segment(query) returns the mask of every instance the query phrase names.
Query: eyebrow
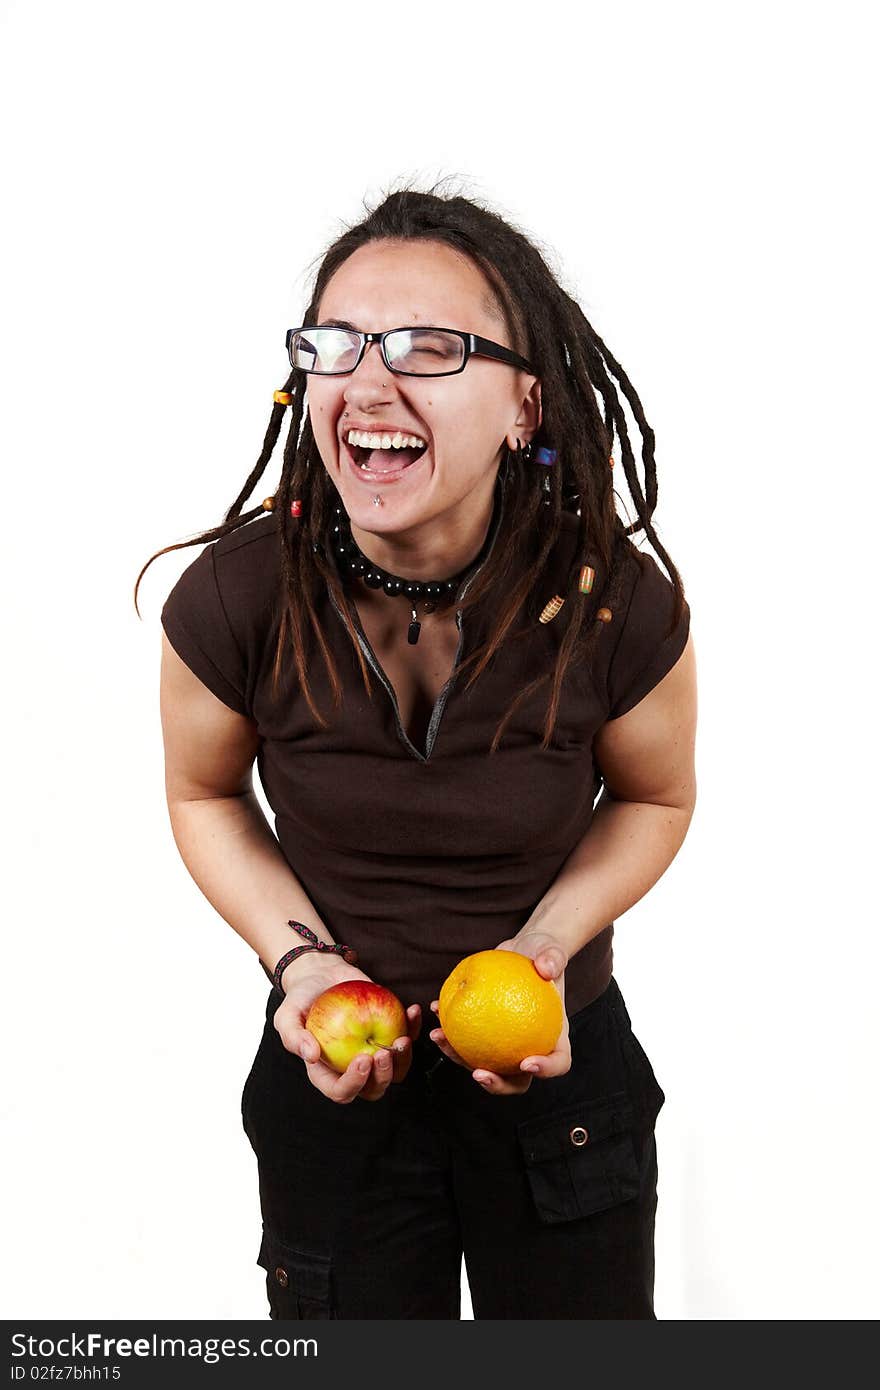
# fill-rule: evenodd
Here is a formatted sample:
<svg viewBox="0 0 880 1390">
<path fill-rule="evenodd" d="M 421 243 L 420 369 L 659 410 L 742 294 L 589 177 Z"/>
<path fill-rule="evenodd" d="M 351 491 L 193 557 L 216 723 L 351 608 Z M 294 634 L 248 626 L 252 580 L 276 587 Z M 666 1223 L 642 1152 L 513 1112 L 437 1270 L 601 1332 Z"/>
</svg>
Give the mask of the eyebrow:
<svg viewBox="0 0 880 1390">
<path fill-rule="evenodd" d="M 322 320 L 315 326 L 319 327 L 328 326 L 337 327 L 357 332 L 361 331 L 351 322 L 335 318 L 327 318 Z M 424 325 L 415 325 L 407 325 L 413 327 L 419 327 Z"/>
</svg>

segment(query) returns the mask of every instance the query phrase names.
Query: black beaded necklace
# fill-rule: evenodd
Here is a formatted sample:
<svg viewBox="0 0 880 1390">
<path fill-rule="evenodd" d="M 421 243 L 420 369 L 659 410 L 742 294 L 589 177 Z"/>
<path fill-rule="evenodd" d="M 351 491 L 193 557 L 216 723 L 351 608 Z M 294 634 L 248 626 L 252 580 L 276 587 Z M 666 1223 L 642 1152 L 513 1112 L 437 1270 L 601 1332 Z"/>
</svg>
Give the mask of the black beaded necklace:
<svg viewBox="0 0 880 1390">
<path fill-rule="evenodd" d="M 441 600 L 455 598 L 462 581 L 471 569 L 474 561 L 454 577 L 436 581 L 413 581 L 396 576 L 369 560 L 362 552 L 351 534 L 350 521 L 342 505 L 338 504 L 334 508 L 334 518 L 330 531 L 330 550 L 336 561 L 340 573 L 353 579 L 361 578 L 368 587 L 375 590 L 381 589 L 389 596 L 405 595 L 410 602 L 412 615 L 407 632 L 407 642 L 413 646 L 419 639 L 421 624 L 418 619 L 416 603 L 424 599 L 427 613 L 434 612 Z"/>
</svg>

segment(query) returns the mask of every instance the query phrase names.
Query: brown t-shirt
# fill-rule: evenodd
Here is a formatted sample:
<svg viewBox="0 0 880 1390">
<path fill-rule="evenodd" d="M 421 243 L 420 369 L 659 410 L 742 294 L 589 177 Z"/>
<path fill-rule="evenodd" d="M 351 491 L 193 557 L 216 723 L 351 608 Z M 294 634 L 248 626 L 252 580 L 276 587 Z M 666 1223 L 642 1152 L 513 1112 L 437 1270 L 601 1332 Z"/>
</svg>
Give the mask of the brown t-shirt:
<svg viewBox="0 0 880 1390">
<path fill-rule="evenodd" d="M 563 686 L 553 743 L 540 751 L 549 686 L 547 681 L 515 713 L 494 756 L 487 753 L 495 728 L 517 692 L 556 661 L 560 624 L 533 622 L 530 636 L 504 645 L 468 692 L 463 689 L 469 671 L 439 694 L 423 748 L 411 744 L 397 717 L 393 694 L 351 606 L 374 689 L 370 702 L 342 617 L 326 589 L 319 598 L 318 614 L 344 686 L 344 704 L 335 712 L 322 657 L 313 656 L 309 672 L 314 695 L 330 726 L 317 728 L 297 683 L 292 651 L 288 653 L 277 703 L 270 692 L 281 592 L 277 554 L 279 519 L 271 513 L 204 547 L 172 589 L 162 611 L 163 630 L 180 657 L 222 702 L 254 720 L 261 740 L 256 764 L 282 851 L 333 938 L 358 950 L 360 968 L 408 1003 L 421 1003 L 424 1019 L 446 976 L 462 957 L 516 935 L 556 877 L 568 855 L 587 831 L 602 783 L 592 757 L 592 740 L 602 724 L 629 711 L 664 677 L 684 650 L 689 628 L 688 606 L 671 638 L 664 637 L 672 614 L 673 586 L 650 554 L 634 551 L 622 603 L 602 630 L 592 670 L 570 668 Z M 612 922 L 568 962 L 565 980 L 569 1016 L 593 1001 L 607 986 L 612 971 Z M 575 552 L 577 518 L 568 513 L 542 579 L 539 609 L 559 591 L 581 559 Z M 460 658 L 485 639 L 492 621 L 477 607 L 462 620 Z M 476 568 L 486 561 L 500 524 L 504 492 L 497 488 L 494 514 Z M 597 603 L 597 594 L 581 596 L 575 586 L 566 601 Z"/>
</svg>

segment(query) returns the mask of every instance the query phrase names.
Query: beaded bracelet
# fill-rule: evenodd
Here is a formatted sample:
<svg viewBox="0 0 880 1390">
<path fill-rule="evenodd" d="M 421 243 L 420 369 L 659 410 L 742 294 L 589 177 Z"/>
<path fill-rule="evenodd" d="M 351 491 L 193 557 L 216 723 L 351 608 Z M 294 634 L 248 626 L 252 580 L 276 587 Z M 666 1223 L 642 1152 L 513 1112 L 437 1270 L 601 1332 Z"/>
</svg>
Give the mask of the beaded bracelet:
<svg viewBox="0 0 880 1390">
<path fill-rule="evenodd" d="M 271 976 L 272 984 L 278 991 L 283 993 L 281 978 L 284 971 L 289 963 L 305 952 L 313 950 L 341 955 L 348 964 L 356 964 L 358 957 L 356 951 L 342 943 L 328 944 L 319 940 L 314 932 L 303 924 L 291 920 L 287 923 L 293 930 L 307 939 L 307 944 L 292 948 L 279 959 Z M 270 974 L 264 965 L 265 974 Z"/>
</svg>

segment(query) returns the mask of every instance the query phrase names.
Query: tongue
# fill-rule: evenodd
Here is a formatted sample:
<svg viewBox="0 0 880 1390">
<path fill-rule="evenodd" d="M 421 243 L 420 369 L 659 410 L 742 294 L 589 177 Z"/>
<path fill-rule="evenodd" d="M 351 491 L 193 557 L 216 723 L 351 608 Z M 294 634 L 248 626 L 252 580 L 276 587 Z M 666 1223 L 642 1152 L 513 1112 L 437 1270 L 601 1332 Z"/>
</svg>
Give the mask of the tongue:
<svg viewBox="0 0 880 1390">
<path fill-rule="evenodd" d="M 404 448 L 398 449 L 373 449 L 366 460 L 367 467 L 374 472 L 388 472 L 395 471 L 412 463 L 421 454 L 422 450 L 413 448 Z"/>
</svg>

